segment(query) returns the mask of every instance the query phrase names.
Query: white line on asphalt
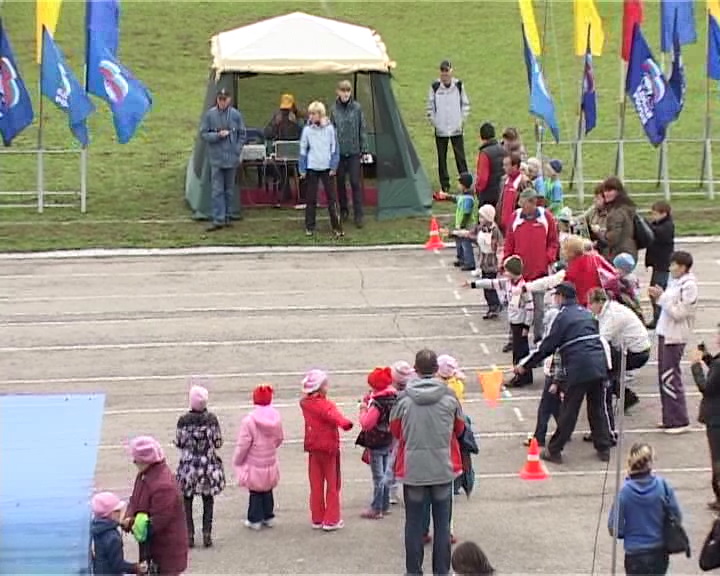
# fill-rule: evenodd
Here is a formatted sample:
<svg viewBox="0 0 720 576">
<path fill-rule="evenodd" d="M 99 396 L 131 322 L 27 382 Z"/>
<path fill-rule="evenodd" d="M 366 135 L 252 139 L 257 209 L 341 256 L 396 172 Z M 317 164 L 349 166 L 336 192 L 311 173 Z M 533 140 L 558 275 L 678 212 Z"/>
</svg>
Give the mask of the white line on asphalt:
<svg viewBox="0 0 720 576">
<path fill-rule="evenodd" d="M 452 284 L 453 281 L 450 275 L 451 274 L 446 274 L 445 277 L 446 281 L 451 284 Z"/>
<path fill-rule="evenodd" d="M 519 422 L 524 422 L 525 420 L 520 409 L 518 407 L 514 407 L 513 410 L 514 413 L 516 417 Z"/>
<path fill-rule="evenodd" d="M 479 332 L 479 330 L 475 324 L 471 321 L 469 321 L 469 326 L 471 330 L 474 334 L 478 334 Z M 484 347 L 487 349 L 487 346 Z"/>
<path fill-rule="evenodd" d="M 489 355 L 490 353 L 488 346 L 484 343 L 480 343 L 480 347 L 484 355 Z"/>
<path fill-rule="evenodd" d="M 442 258 L 440 258 L 438 262 L 439 262 L 440 267 L 446 267 L 446 264 L 444 259 Z"/>
<path fill-rule="evenodd" d="M 213 341 L 209 340 L 140 342 L 134 343 L 82 344 L 15 347 L 0 347 L 0 353 L 41 352 L 50 352 L 112 350 L 159 349 L 174 348 L 199 348 L 242 346 L 313 344 L 348 344 L 371 343 L 419 342 L 436 341 L 460 341 L 481 338 L 486 339 L 499 338 L 501 335 L 455 335 L 375 337 L 345 338 L 307 338 L 273 339 L 223 340 Z"/>
<path fill-rule="evenodd" d="M 453 294 L 456 300 L 460 301 L 461 300 L 461 296 L 459 292 L 456 289 L 455 291 L 454 289 Z"/>
<path fill-rule="evenodd" d="M 470 312 L 468 311 L 467 307 L 463 307 L 462 310 L 464 316 L 468 317 L 470 316 Z"/>
</svg>

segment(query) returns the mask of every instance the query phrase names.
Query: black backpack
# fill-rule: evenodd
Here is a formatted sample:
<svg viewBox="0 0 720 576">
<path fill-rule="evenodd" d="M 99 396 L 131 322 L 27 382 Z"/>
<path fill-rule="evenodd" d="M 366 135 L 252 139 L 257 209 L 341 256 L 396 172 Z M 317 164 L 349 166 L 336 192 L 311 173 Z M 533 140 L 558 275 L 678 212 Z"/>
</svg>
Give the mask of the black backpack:
<svg viewBox="0 0 720 576">
<path fill-rule="evenodd" d="M 640 249 L 646 249 L 654 243 L 655 239 L 655 235 L 653 229 L 644 217 L 636 213 L 633 215 L 634 239 L 639 250 Z"/>
<path fill-rule="evenodd" d="M 393 439 L 392 435 L 389 429 L 389 419 L 392 408 L 396 400 L 396 396 L 383 396 L 385 397 L 373 399 L 372 402 L 380 411 L 380 416 L 378 420 L 378 424 L 373 428 L 369 430 L 360 432 L 356 440 L 355 444 L 364 448 L 373 449 L 377 449 L 389 447 L 392 443 Z"/>
</svg>

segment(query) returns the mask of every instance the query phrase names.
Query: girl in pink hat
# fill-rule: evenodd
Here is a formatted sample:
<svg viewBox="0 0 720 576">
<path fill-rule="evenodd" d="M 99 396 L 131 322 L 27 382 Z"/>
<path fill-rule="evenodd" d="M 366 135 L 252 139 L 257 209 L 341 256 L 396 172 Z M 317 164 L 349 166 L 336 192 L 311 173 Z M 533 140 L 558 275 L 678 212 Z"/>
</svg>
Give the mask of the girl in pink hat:
<svg viewBox="0 0 720 576">
<path fill-rule="evenodd" d="M 91 542 L 93 573 L 111 576 L 119 576 L 125 574 L 143 574 L 147 572 L 147 562 L 135 563 L 126 561 L 124 557 L 123 544 L 119 523 L 126 504 L 112 492 L 102 492 L 95 495 L 91 501 L 91 505 L 93 516 L 91 527 Z"/>
<path fill-rule="evenodd" d="M 178 419 L 176 432 L 175 445 L 181 451 L 176 474 L 178 484 L 183 494 L 189 546 L 194 548 L 195 532 L 193 513 L 193 501 L 195 496 L 201 496 L 203 504 L 202 529 L 204 547 L 211 547 L 214 506 L 214 498 L 222 492 L 226 482 L 223 464 L 219 451 L 223 444 L 223 438 L 217 416 L 207 410 L 208 390 L 201 386 L 193 385 L 189 392 L 190 410 Z"/>
<path fill-rule="evenodd" d="M 341 516 L 340 501 L 341 478 L 340 471 L 340 445 L 339 428 L 348 431 L 352 429 L 353 423 L 342 415 L 335 403 L 327 398 L 328 376 L 324 371 L 315 369 L 307 373 L 302 382 L 303 397 L 300 404 L 305 423 L 304 449 L 309 455 L 310 510 L 313 528 L 328 531 L 336 531 L 344 526 Z"/>
</svg>

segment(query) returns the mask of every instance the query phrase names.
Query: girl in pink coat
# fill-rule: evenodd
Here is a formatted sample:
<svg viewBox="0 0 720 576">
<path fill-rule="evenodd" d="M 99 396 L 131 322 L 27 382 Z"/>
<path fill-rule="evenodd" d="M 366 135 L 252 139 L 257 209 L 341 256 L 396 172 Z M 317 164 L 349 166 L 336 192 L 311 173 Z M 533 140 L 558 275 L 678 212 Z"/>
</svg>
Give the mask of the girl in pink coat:
<svg viewBox="0 0 720 576">
<path fill-rule="evenodd" d="M 274 525 L 274 507 L 273 490 L 277 485 L 280 477 L 277 450 L 283 441 L 284 437 L 280 414 L 271 404 L 273 396 L 273 388 L 269 385 L 260 385 L 253 392 L 254 410 L 243 418 L 238 433 L 233 463 L 239 485 L 249 490 L 248 514 L 244 525 L 253 531 Z"/>
</svg>

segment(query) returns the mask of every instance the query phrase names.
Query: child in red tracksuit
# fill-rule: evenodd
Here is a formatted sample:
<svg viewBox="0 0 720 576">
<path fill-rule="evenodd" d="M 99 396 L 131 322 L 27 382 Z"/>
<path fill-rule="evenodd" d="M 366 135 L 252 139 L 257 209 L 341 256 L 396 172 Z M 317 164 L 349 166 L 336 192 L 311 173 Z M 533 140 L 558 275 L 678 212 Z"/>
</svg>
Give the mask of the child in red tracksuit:
<svg viewBox="0 0 720 576">
<path fill-rule="evenodd" d="M 340 471 L 340 448 L 339 427 L 348 432 L 353 427 L 353 423 L 342 415 L 335 404 L 327 398 L 328 376 L 324 371 L 315 369 L 307 373 L 302 382 L 304 396 L 300 402 L 305 424 L 304 450 L 309 453 L 310 508 L 313 528 L 328 531 L 336 531 L 344 526 L 341 518 L 340 501 L 341 476 Z"/>
</svg>

